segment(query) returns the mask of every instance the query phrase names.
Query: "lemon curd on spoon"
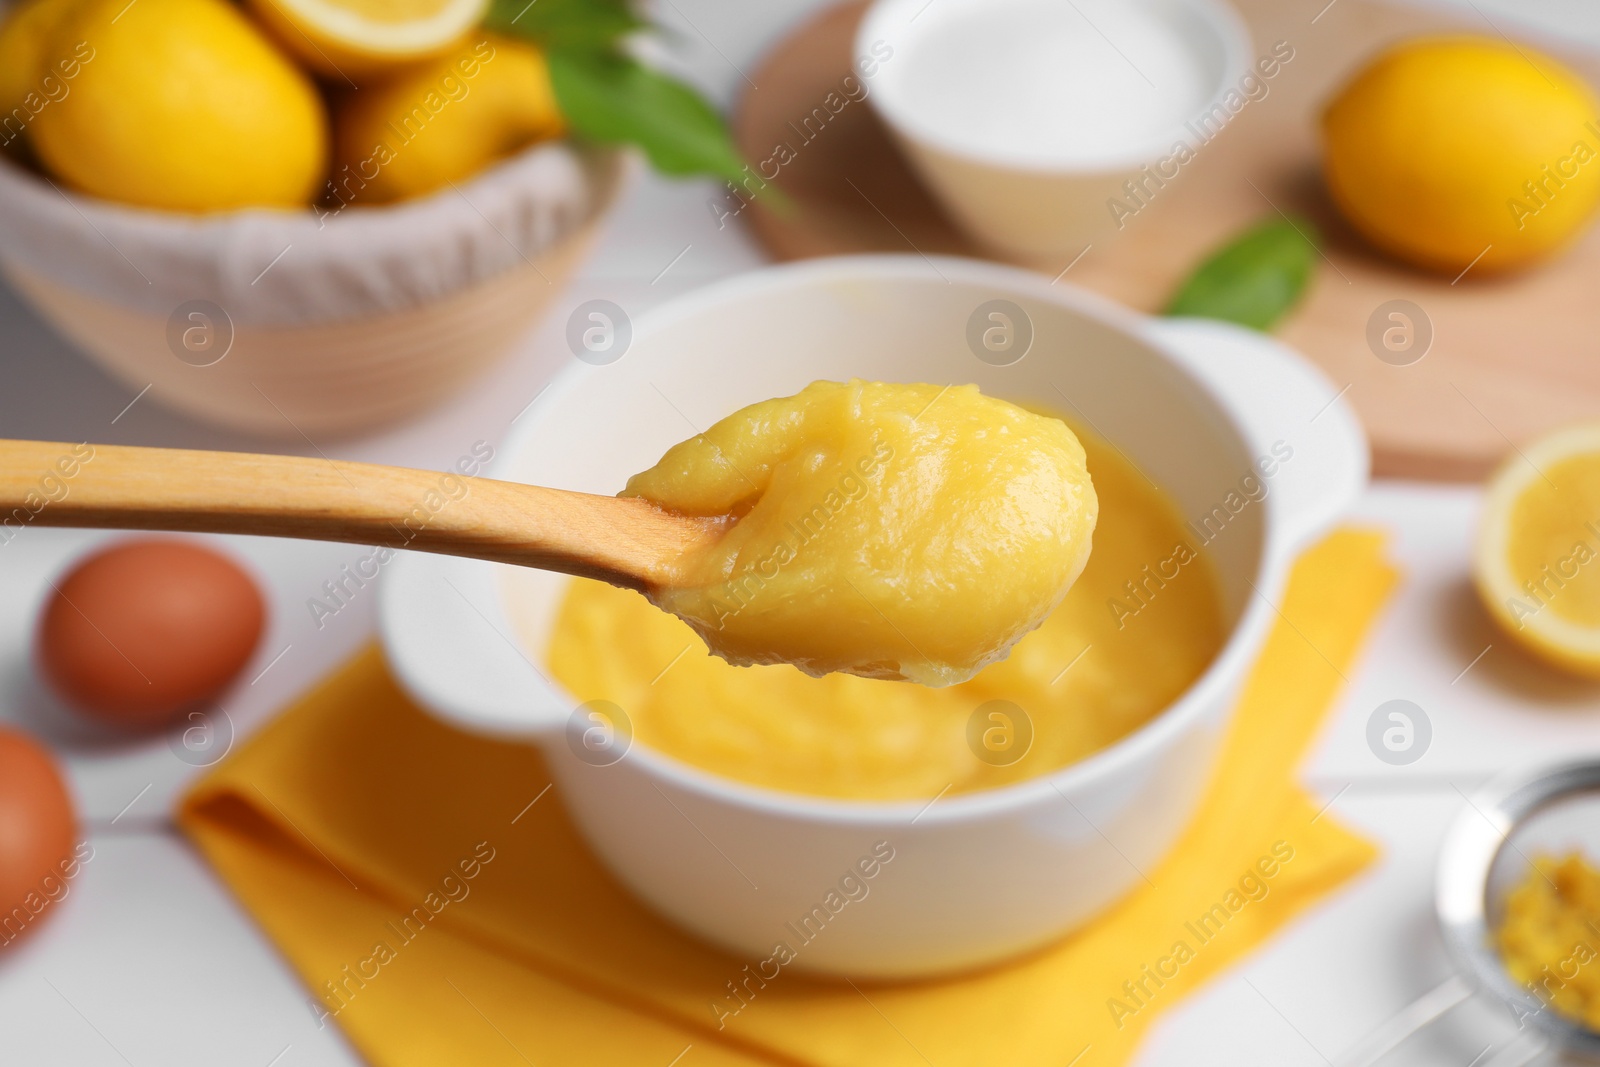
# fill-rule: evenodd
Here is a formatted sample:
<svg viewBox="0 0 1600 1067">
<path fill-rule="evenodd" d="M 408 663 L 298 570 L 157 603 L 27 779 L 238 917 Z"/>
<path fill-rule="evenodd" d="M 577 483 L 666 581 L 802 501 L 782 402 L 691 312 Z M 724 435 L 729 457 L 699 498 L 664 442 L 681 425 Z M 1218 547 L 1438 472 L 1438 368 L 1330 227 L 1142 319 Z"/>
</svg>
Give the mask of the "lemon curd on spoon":
<svg viewBox="0 0 1600 1067">
<path fill-rule="evenodd" d="M 940 686 L 962 682 L 1005 653 L 1052 612 L 1086 565 L 1098 510 L 1082 446 L 1067 424 L 959 386 L 816 381 L 795 396 L 750 405 L 668 451 L 656 466 L 630 479 L 624 494 L 642 497 L 669 511 L 689 516 L 732 516 L 724 536 L 687 552 L 666 581 L 648 591 L 655 604 L 686 621 L 716 654 L 737 665 L 789 663 L 812 675 L 840 672 Z"/>
</svg>

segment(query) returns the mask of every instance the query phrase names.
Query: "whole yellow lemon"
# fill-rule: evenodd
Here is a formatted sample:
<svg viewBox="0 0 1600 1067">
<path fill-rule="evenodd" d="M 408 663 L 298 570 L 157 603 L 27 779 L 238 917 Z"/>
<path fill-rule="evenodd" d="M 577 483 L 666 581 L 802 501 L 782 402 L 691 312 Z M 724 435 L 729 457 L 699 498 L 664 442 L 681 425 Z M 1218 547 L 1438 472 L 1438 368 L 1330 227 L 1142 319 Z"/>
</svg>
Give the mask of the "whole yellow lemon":
<svg viewBox="0 0 1600 1067">
<path fill-rule="evenodd" d="M 1424 268 L 1454 274 L 1475 263 L 1475 272 L 1513 269 L 1537 261 L 1576 236 L 1600 200 L 1600 104 L 1583 80 L 1549 57 L 1490 38 L 1461 36 L 1415 40 L 1390 48 L 1358 73 L 1329 105 L 1323 116 L 1324 170 L 1330 193 L 1348 219 L 1368 240 L 1393 256 Z"/>
<path fill-rule="evenodd" d="M 34 149 L 49 172 L 80 190 L 104 198 L 152 208 L 201 213 L 256 206 L 293 207 L 308 204 L 323 176 L 327 154 L 327 121 L 321 100 L 310 80 L 281 55 L 231 3 L 218 0 L 85 0 L 50 33 L 47 56 L 82 41 L 90 47 L 64 99 L 50 104 L 34 118 L 30 131 Z"/>
<path fill-rule="evenodd" d="M 478 38 L 443 57 L 411 68 L 388 82 L 347 94 L 335 111 L 335 165 L 330 196 L 340 204 L 375 204 L 422 195 L 463 179 L 537 141 L 561 135 L 565 129 L 542 51 L 527 42 L 491 35 Z"/>
<path fill-rule="evenodd" d="M 81 69 L 81 58 L 93 51 L 87 42 L 64 42 L 67 51 L 55 55 L 52 39 L 56 27 L 79 5 L 80 0 L 27 0 L 11 9 L 0 26 L 0 148 L 15 149 L 26 143 L 25 135 L 35 116 L 70 91 L 70 83 Z"/>
</svg>

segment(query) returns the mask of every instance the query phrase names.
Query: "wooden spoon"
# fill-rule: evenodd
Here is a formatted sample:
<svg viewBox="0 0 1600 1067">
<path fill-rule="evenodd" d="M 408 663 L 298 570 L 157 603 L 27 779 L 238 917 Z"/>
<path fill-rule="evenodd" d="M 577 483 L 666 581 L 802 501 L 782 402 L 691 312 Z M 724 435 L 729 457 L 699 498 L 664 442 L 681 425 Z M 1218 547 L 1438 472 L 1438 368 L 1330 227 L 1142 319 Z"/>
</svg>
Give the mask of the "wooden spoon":
<svg viewBox="0 0 1600 1067">
<path fill-rule="evenodd" d="M 651 589 L 670 584 L 673 563 L 688 550 L 719 539 L 729 520 L 676 516 L 641 499 L 601 496 L 439 472 L 287 456 L 0 440 L 0 546 L 30 525 L 249 534 L 352 543 L 471 557 L 595 578 L 633 589 Z"/>
</svg>

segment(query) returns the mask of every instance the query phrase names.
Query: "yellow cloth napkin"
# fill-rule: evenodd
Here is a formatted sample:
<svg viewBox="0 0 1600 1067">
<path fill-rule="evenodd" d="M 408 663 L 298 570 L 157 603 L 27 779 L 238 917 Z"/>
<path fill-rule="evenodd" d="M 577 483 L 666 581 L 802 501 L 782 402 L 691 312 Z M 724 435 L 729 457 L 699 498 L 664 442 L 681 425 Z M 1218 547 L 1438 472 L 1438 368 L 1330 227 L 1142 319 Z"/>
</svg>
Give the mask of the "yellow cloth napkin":
<svg viewBox="0 0 1600 1067">
<path fill-rule="evenodd" d="M 1189 831 L 1141 889 L 1079 933 L 1014 964 L 948 980 L 901 985 L 829 982 L 784 972 L 719 1029 L 713 1006 L 746 963 L 705 946 L 655 917 L 616 884 L 582 845 L 535 749 L 461 734 L 417 710 L 394 686 L 376 649 L 368 649 L 316 688 L 197 785 L 181 805 L 180 823 L 310 986 L 307 1011 L 337 1026 L 378 1067 L 546 1064 L 836 1067 L 1109 1066 L 1126 1062 L 1152 1019 L 1363 868 L 1376 853 L 1293 784 L 1293 772 L 1396 579 L 1376 533 L 1345 529 L 1308 552 L 1293 571 L 1277 623 L 1245 687 L 1214 780 Z"/>
</svg>

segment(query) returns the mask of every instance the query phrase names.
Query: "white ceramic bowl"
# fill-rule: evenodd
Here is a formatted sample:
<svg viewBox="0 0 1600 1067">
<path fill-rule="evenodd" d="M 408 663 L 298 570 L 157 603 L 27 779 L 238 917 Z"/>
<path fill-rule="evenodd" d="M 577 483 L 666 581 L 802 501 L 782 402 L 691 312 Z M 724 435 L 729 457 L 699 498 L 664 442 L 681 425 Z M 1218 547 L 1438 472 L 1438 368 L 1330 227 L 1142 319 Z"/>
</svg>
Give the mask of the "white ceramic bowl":
<svg viewBox="0 0 1600 1067">
<path fill-rule="evenodd" d="M 1298 355 L 1266 336 L 1220 323 L 1146 318 L 1035 274 L 979 261 L 874 256 L 816 260 L 756 271 L 696 292 L 639 318 L 626 356 L 608 366 L 575 365 L 561 375 L 502 448 L 495 476 L 577 490 L 613 493 L 675 442 L 747 403 L 795 392 L 818 378 L 975 383 L 992 396 L 1058 409 L 1092 423 L 1197 519 L 1235 499 L 1259 457 L 1293 451 L 1268 482 L 1269 494 L 1226 518 L 1211 545 L 1232 636 L 1213 664 L 1182 697 L 1141 729 L 1076 765 L 999 790 L 903 802 L 849 802 L 777 793 L 716 777 L 637 744 L 610 767 L 581 761 L 567 738 L 577 700 L 546 682 L 533 661 L 563 588 L 561 576 L 443 557 L 401 556 L 382 589 L 381 626 L 387 654 L 402 684 L 419 702 L 465 729 L 536 742 L 543 749 L 564 804 L 600 857 L 639 896 L 677 923 L 742 956 L 761 961 L 806 916 L 879 841 L 895 852 L 864 899 L 841 910 L 798 954 L 797 968 L 859 976 L 906 977 L 972 967 L 1036 947 L 1072 929 L 1134 887 L 1175 842 L 1206 782 L 1234 694 L 1270 627 L 1289 563 L 1298 548 L 1325 530 L 1365 484 L 1369 457 L 1360 427 L 1334 385 Z M 967 339 L 976 308 L 993 299 L 1013 302 L 1031 326 L 1031 343 L 1020 361 L 1002 367 L 976 357 Z"/>
<path fill-rule="evenodd" d="M 1113 198 L 1137 210 L 1176 176 L 1183 162 L 1174 152 L 1179 144 L 1197 150 L 1233 116 L 1222 103 L 1251 71 L 1251 39 L 1242 19 L 1224 0 L 1116 0 L 1063 5 L 1040 0 L 876 0 L 860 23 L 854 43 L 855 60 L 877 71 L 870 100 L 905 155 L 953 220 L 976 239 L 1003 252 L 1033 259 L 1068 257 L 1119 232 L 1128 216 L 1111 211 Z M 1056 55 L 1048 23 L 1060 18 L 1111 64 L 1103 80 L 1085 72 L 1082 85 L 1062 89 L 1059 101 L 1028 91 L 1022 72 L 1030 63 L 1067 67 L 1074 57 Z M 1168 34 L 1179 55 L 1162 58 L 1140 52 L 1108 18 L 1148 17 Z M 988 63 L 997 71 L 980 92 L 965 85 L 961 68 Z M 974 100 L 990 110 L 989 122 L 953 121 L 950 115 L 969 107 Z M 1176 93 L 1169 112 L 1155 101 L 1139 99 L 1149 85 Z M 1058 131 L 1075 122 L 1085 130 L 1065 144 Z M 1141 184 L 1144 196 L 1128 196 L 1124 182 Z M 964 18 L 984 33 L 958 32 Z"/>
</svg>

